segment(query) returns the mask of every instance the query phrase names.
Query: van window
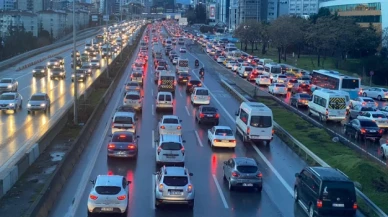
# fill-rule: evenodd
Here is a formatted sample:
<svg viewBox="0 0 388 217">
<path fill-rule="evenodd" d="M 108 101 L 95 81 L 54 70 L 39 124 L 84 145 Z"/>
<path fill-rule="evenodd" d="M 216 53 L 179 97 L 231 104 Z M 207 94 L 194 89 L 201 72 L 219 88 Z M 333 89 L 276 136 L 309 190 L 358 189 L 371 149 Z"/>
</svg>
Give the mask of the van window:
<svg viewBox="0 0 388 217">
<path fill-rule="evenodd" d="M 164 94 L 160 94 L 158 97 L 159 102 L 160 101 L 164 101 L 164 97 L 165 95 Z"/>
<path fill-rule="evenodd" d="M 165 101 L 172 101 L 171 96 L 172 95 L 165 95 Z"/>
<path fill-rule="evenodd" d="M 202 89 L 200 89 L 196 91 L 196 95 L 201 95 L 205 96 L 209 95 L 208 90 Z"/>
<path fill-rule="evenodd" d="M 272 117 L 270 116 L 251 116 L 250 126 L 263 128 L 267 128 L 272 126 Z"/>
<path fill-rule="evenodd" d="M 276 74 L 281 74 L 281 68 L 279 67 L 272 67 L 271 69 L 271 73 Z"/>
<path fill-rule="evenodd" d="M 326 107 L 327 100 L 321 97 L 315 95 L 312 97 L 314 97 L 313 101 L 314 103 L 323 107 Z"/>
<path fill-rule="evenodd" d="M 114 122 L 114 123 L 121 124 L 133 124 L 132 117 L 126 117 L 120 116 L 116 116 Z"/>
<path fill-rule="evenodd" d="M 244 110 L 240 109 L 240 115 L 239 116 L 241 120 L 242 121 L 246 124 L 247 124 L 249 115 Z"/>
<path fill-rule="evenodd" d="M 328 199 L 334 201 L 338 198 L 351 200 L 355 200 L 356 199 L 355 190 L 354 184 L 351 182 L 346 182 L 328 181 L 324 181 L 322 185 L 322 194 L 323 200 Z"/>
</svg>

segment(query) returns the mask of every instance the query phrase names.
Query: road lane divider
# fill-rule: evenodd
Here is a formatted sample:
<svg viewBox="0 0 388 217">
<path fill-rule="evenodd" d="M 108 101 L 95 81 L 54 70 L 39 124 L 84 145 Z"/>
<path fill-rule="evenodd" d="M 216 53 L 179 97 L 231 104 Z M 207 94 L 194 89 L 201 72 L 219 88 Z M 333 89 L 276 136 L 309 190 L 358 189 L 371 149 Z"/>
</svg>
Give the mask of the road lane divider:
<svg viewBox="0 0 388 217">
<path fill-rule="evenodd" d="M 191 116 L 187 106 L 185 106 L 185 109 L 189 117 L 190 116 Z"/>
<path fill-rule="evenodd" d="M 203 144 L 199 135 L 197 131 L 198 130 L 193 131 L 195 132 L 195 135 L 197 139 L 198 143 L 202 148 L 203 146 Z"/>
<path fill-rule="evenodd" d="M 321 159 L 316 155 L 300 142 L 291 135 L 279 125 L 274 121 L 275 134 L 282 138 L 287 137 L 287 141 L 292 141 L 293 144 L 291 144 L 285 143 L 288 145 L 293 145 L 298 147 L 300 151 L 304 152 L 306 156 L 308 156 L 312 159 L 318 164 L 324 167 L 329 167 L 331 166 Z M 361 198 L 370 209 L 371 210 L 379 216 L 386 217 L 388 216 L 376 205 L 364 194 L 357 188 L 356 187 L 356 192 L 358 197 Z M 221 85 L 232 94 L 235 98 L 241 102 L 250 102 L 248 99 L 233 88 L 229 83 L 224 80 L 221 80 Z M 269 166 L 270 162 L 267 163 L 264 159 L 268 161 L 258 148 L 253 145 L 254 146 L 252 146 L 255 150 L 266 163 Z M 291 195 L 292 193 L 293 192 L 291 188 Z"/>
<path fill-rule="evenodd" d="M 226 199 L 224 195 L 220 185 L 215 174 L 212 174 L 212 177 L 213 179 L 219 194 L 222 201 L 225 209 L 229 209 L 229 207 L 227 203 Z"/>
<path fill-rule="evenodd" d="M 123 61 L 113 80 L 91 115 L 78 136 L 72 144 L 70 148 L 48 182 L 46 182 L 41 192 L 30 208 L 25 216 L 34 216 L 45 217 L 49 215 L 50 210 L 56 202 L 57 195 L 58 195 L 67 183 L 67 179 L 71 177 L 73 170 L 87 145 L 88 145 L 94 130 L 98 125 L 99 119 L 98 117 L 102 115 L 112 96 L 112 95 L 118 86 L 129 62 L 132 58 L 132 54 L 136 47 L 132 46 L 127 46 L 122 52 L 127 53 L 127 58 Z M 73 200 L 73 207 L 70 207 L 69 212 L 70 216 L 74 216 L 75 212 L 78 208 L 81 198 L 87 186 L 80 186 Z M 90 163 L 91 167 L 90 171 L 86 171 L 82 179 L 88 179 L 94 164 Z M 106 129 L 109 129 L 110 126 L 107 122 Z M 116 61 L 112 61 L 112 65 L 115 65 Z M 84 183 L 88 183 L 87 180 L 83 180 Z M 136 41 L 139 42 L 139 36 Z M 100 76 L 101 78 L 106 76 Z M 144 32 L 144 27 L 142 29 Z"/>
</svg>

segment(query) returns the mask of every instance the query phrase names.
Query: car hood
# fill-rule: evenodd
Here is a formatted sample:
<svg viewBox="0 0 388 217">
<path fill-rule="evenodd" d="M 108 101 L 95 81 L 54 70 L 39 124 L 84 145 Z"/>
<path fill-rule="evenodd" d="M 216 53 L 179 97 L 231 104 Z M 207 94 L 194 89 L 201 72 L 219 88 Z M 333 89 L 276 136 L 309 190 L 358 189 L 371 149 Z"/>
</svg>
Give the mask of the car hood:
<svg viewBox="0 0 388 217">
<path fill-rule="evenodd" d="M 8 86 L 13 84 L 9 83 L 0 83 L 0 87 L 8 87 Z"/>
</svg>

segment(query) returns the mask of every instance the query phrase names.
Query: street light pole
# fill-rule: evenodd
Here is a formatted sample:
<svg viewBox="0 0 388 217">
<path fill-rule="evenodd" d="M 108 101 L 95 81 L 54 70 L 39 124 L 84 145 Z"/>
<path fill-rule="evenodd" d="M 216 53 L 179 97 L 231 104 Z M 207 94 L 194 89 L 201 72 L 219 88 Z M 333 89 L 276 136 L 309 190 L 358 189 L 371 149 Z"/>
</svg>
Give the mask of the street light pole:
<svg viewBox="0 0 388 217">
<path fill-rule="evenodd" d="M 109 54 L 109 53 L 113 56 L 110 45 L 108 47 L 109 39 L 108 24 L 109 20 L 108 9 L 108 0 L 105 0 L 106 4 L 106 32 L 107 36 L 106 45 L 108 50 L 108 54 Z M 109 73 L 109 55 L 108 56 L 107 54 L 106 59 L 106 64 L 107 78 L 110 78 Z"/>
<path fill-rule="evenodd" d="M 73 69 L 74 79 L 75 77 L 76 75 L 76 60 L 77 56 L 76 47 L 76 38 L 75 13 L 75 0 L 73 0 Z M 74 124 L 77 125 L 78 123 L 78 83 L 76 79 L 75 78 L 74 80 Z"/>
</svg>

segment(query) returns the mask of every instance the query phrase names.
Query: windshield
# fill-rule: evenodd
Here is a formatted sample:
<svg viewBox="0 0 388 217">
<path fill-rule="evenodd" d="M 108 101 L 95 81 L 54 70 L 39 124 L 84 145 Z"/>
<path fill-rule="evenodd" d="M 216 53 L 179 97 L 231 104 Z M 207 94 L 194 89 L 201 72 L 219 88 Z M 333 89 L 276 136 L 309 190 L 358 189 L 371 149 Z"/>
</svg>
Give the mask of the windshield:
<svg viewBox="0 0 388 217">
<path fill-rule="evenodd" d="M 121 124 L 133 124 L 132 117 L 126 117 L 120 116 L 116 116 L 114 122 L 114 123 Z"/>
<path fill-rule="evenodd" d="M 253 69 L 249 67 L 247 67 L 246 66 L 245 71 L 252 71 Z"/>
<path fill-rule="evenodd" d="M 200 89 L 196 91 L 196 95 L 201 95 L 205 96 L 209 95 L 208 92 L 208 90 Z"/>
<path fill-rule="evenodd" d="M 281 72 L 281 68 L 279 67 L 272 67 L 271 69 L 271 73 L 274 74 L 280 74 Z"/>
<path fill-rule="evenodd" d="M 372 117 L 375 118 L 385 118 L 387 117 L 383 114 L 372 114 Z"/>
<path fill-rule="evenodd" d="M 45 100 L 45 96 L 41 95 L 35 95 L 31 96 L 30 100 L 33 101 L 44 101 Z"/>
<path fill-rule="evenodd" d="M 251 166 L 246 165 L 242 166 L 237 166 L 237 170 L 242 173 L 256 173 L 258 169 L 256 166 Z"/>
<path fill-rule="evenodd" d="M 1 81 L 0 79 L 0 83 L 10 83 L 13 81 L 9 79 L 2 79 Z"/>
<path fill-rule="evenodd" d="M 373 121 L 365 120 L 367 121 L 360 121 L 360 125 L 363 127 L 378 127 L 376 123 Z"/>
<path fill-rule="evenodd" d="M 182 149 L 182 145 L 180 143 L 172 142 L 165 142 L 161 144 L 161 148 L 164 150 L 180 150 Z"/>
<path fill-rule="evenodd" d="M 186 186 L 188 183 L 188 178 L 184 176 L 164 176 L 163 183 L 168 186 L 181 186 L 179 187 Z"/>
<path fill-rule="evenodd" d="M 2 95 L 0 96 L 0 100 L 11 100 L 15 99 L 15 95 L 7 94 L 6 95 Z"/>
<path fill-rule="evenodd" d="M 233 134 L 232 130 L 228 129 L 218 129 L 215 131 L 215 135 L 224 136 L 233 136 Z"/>
<path fill-rule="evenodd" d="M 101 195 L 114 195 L 118 194 L 121 190 L 121 188 L 116 186 L 96 186 L 95 189 L 96 192 Z"/>
<path fill-rule="evenodd" d="M 375 102 L 373 101 L 375 100 L 371 99 L 364 98 L 363 101 L 368 102 Z"/>
<path fill-rule="evenodd" d="M 342 82 L 342 88 L 345 89 L 357 89 L 361 86 L 360 85 L 359 79 L 343 79 Z"/>
<path fill-rule="evenodd" d="M 112 138 L 112 142 L 129 142 L 129 143 L 133 142 L 133 136 L 131 135 L 121 134 L 123 135 L 119 134 L 114 134 Z"/>
<path fill-rule="evenodd" d="M 179 124 L 179 120 L 175 118 L 165 118 L 163 121 L 164 124 Z"/>
<path fill-rule="evenodd" d="M 252 116 L 251 119 L 250 126 L 262 128 L 267 128 L 272 126 L 272 117 L 270 116 Z"/>
</svg>

